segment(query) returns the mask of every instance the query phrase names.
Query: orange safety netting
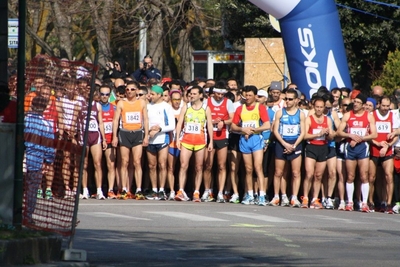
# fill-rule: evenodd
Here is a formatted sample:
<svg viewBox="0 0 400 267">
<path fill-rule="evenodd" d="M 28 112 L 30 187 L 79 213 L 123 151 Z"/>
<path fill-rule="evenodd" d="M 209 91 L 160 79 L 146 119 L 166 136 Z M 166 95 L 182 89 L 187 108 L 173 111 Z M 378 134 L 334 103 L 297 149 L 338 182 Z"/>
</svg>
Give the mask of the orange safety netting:
<svg viewBox="0 0 400 267">
<path fill-rule="evenodd" d="M 26 93 L 24 103 L 25 116 L 24 127 L 25 154 L 24 163 L 23 225 L 30 228 L 54 232 L 66 235 L 72 235 L 72 220 L 75 208 L 75 198 L 79 196 L 78 180 L 83 148 L 83 142 L 86 125 L 87 113 L 90 91 L 90 80 L 95 65 L 84 62 L 72 62 L 44 56 L 37 56 L 26 66 Z"/>
</svg>

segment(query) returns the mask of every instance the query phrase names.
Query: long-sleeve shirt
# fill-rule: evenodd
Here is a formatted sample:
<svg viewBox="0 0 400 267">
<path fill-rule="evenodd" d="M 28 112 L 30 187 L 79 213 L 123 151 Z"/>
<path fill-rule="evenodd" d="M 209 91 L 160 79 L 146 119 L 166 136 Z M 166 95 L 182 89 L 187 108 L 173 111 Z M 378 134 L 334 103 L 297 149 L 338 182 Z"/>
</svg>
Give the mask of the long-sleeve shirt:
<svg viewBox="0 0 400 267">
<path fill-rule="evenodd" d="M 151 103 L 147 104 L 148 113 L 149 129 L 153 126 L 158 125 L 160 126 L 162 130 L 149 140 L 149 144 L 165 144 L 163 143 L 169 144 L 170 140 L 169 139 L 169 132 L 172 132 L 175 128 L 175 118 L 172 106 L 165 102 L 162 102 L 157 104 L 153 104 Z"/>
<path fill-rule="evenodd" d="M 44 162 L 50 164 L 54 162 L 56 149 L 53 148 L 55 135 L 54 137 L 52 124 L 44 119 L 42 115 L 36 113 L 30 112 L 25 118 L 25 124 L 24 133 L 25 137 L 26 157 L 26 165 L 28 171 L 40 171 Z"/>
</svg>

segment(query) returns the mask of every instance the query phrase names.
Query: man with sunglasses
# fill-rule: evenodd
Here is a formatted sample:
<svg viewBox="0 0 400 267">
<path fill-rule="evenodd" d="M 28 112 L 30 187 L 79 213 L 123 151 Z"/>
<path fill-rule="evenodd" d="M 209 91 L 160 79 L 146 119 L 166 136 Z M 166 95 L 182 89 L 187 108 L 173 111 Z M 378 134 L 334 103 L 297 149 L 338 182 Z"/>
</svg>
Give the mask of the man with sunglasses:
<svg viewBox="0 0 400 267">
<path fill-rule="evenodd" d="M 116 148 L 112 146 L 111 141 L 112 143 L 112 132 L 113 128 L 112 128 L 114 113 L 117 106 L 109 102 L 109 97 L 111 93 L 111 88 L 107 85 L 102 85 L 100 88 L 100 99 L 99 103 L 101 104 L 102 110 L 102 115 L 104 127 L 105 134 L 105 138 L 107 146 L 106 150 L 104 152 L 106 158 L 106 162 L 108 171 L 107 175 L 109 188 L 108 190 L 107 197 L 109 199 L 116 199 L 117 197 L 114 192 L 114 186 L 116 175 L 115 163 L 116 161 Z"/>
<path fill-rule="evenodd" d="M 273 132 L 276 139 L 275 154 L 274 194 L 274 198 L 271 200 L 270 205 L 275 206 L 281 205 L 282 206 L 286 206 L 299 207 L 300 203 L 297 198 L 298 193 L 301 181 L 302 143 L 305 133 L 305 114 L 299 110 L 297 106 L 299 100 L 298 95 L 295 89 L 291 88 L 287 90 L 285 100 L 287 106 L 276 112 Z M 287 161 L 291 163 L 292 171 L 292 197 L 290 202 L 286 194 L 288 178 L 283 175 Z M 280 190 L 282 194 L 282 202 L 280 204 L 279 192 Z"/>
<path fill-rule="evenodd" d="M 112 143 L 113 147 L 119 146 L 121 157 L 121 165 L 120 176 L 122 188 L 121 198 L 127 199 L 129 187 L 127 170 L 130 153 L 133 155 L 134 174 L 136 183 L 136 191 L 135 198 L 141 200 L 145 198 L 141 190 L 143 173 L 141 163 L 143 147 L 148 145 L 148 137 L 149 131 L 148 122 L 147 103 L 141 99 L 136 99 L 136 91 L 138 88 L 138 83 L 134 81 L 129 81 L 126 86 L 126 99 L 118 102 L 114 115 L 113 122 L 113 136 Z M 120 121 L 121 119 L 121 126 L 119 129 Z"/>
<path fill-rule="evenodd" d="M 347 176 L 346 188 L 348 200 L 345 211 L 354 211 L 353 199 L 354 189 L 354 182 L 357 165 L 359 170 L 359 176 L 361 180 L 362 205 L 361 210 L 363 212 L 370 212 L 367 203 L 369 192 L 368 172 L 369 166 L 369 142 L 377 137 L 377 131 L 374 116 L 368 112 L 364 110 L 364 105 L 367 101 L 367 97 L 360 93 L 353 99 L 353 110 L 345 114 L 344 115 L 337 131 L 338 136 L 341 137 L 346 138 L 345 153 Z"/>
<path fill-rule="evenodd" d="M 207 105 L 211 110 L 213 129 L 213 150 L 205 153 L 205 166 L 203 179 L 204 179 L 205 192 L 201 198 L 203 202 L 209 201 L 209 196 L 212 195 L 212 176 L 211 172 L 213 166 L 215 153 L 217 153 L 218 163 L 218 188 L 217 202 L 221 203 L 225 203 L 223 195 L 223 191 L 226 179 L 226 163 L 228 147 L 229 129 L 229 125 L 231 124 L 234 113 L 234 109 L 232 101 L 224 97 L 227 89 L 221 88 L 213 88 L 213 95 L 207 99 Z"/>
</svg>

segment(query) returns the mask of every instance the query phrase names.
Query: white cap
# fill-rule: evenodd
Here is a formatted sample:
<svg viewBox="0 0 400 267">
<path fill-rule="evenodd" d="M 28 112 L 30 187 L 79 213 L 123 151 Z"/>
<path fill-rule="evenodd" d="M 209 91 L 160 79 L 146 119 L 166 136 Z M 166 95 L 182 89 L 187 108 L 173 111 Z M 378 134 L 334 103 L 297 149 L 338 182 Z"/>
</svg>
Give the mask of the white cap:
<svg viewBox="0 0 400 267">
<path fill-rule="evenodd" d="M 258 89 L 257 96 L 263 96 L 267 98 L 268 98 L 268 92 L 264 90 L 260 89 L 259 91 Z"/>
</svg>

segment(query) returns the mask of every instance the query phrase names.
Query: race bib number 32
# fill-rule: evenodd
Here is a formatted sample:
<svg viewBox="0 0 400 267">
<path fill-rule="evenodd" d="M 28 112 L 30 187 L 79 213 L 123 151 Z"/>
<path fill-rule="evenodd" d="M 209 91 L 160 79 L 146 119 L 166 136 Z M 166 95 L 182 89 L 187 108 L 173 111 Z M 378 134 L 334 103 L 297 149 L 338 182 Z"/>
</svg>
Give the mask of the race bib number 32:
<svg viewBox="0 0 400 267">
<path fill-rule="evenodd" d="M 297 136 L 299 133 L 299 125 L 288 125 L 284 124 L 283 127 L 283 135 L 288 136 Z"/>
</svg>

